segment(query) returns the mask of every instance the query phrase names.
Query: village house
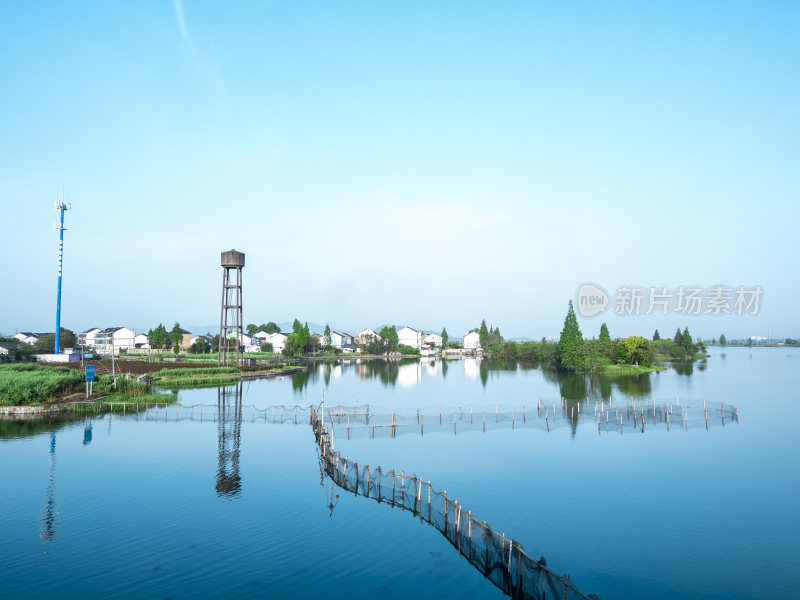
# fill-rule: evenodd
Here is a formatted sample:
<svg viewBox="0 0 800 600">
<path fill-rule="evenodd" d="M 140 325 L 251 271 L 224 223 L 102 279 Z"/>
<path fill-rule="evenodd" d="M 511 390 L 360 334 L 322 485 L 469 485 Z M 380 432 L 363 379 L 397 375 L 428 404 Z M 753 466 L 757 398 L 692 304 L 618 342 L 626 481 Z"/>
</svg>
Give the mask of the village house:
<svg viewBox="0 0 800 600">
<path fill-rule="evenodd" d="M 105 354 L 117 353 L 121 350 L 127 350 L 135 348 L 135 335 L 134 331 L 126 327 L 110 327 L 102 330 L 95 335 L 95 347 L 98 353 Z"/>
<path fill-rule="evenodd" d="M 262 339 L 261 338 L 260 333 L 266 333 L 261 331 L 257 336 L 258 336 L 262 344 L 267 343 L 272 344 L 273 352 L 281 354 L 285 346 L 288 335 L 284 333 L 279 332 L 268 334 Z"/>
<path fill-rule="evenodd" d="M 399 344 L 408 346 L 419 349 L 422 344 L 422 336 L 421 332 L 407 326 L 397 331 Z"/>
<path fill-rule="evenodd" d="M 6 356 L 18 349 L 21 346 L 22 342 L 16 341 L 13 342 L 9 341 L 0 342 L 0 356 Z"/>
<path fill-rule="evenodd" d="M 101 332 L 101 328 L 94 327 L 78 334 L 78 345 L 82 346 L 86 346 L 93 347 L 96 345 L 96 338 L 97 334 Z"/>
<path fill-rule="evenodd" d="M 476 350 L 481 348 L 480 341 L 480 336 L 478 332 L 474 331 L 468 333 L 463 337 L 463 341 L 462 345 L 465 350 Z"/>
<path fill-rule="evenodd" d="M 423 345 L 428 345 L 438 347 L 442 347 L 442 339 L 441 335 L 433 333 L 423 334 L 422 341 Z"/>
<path fill-rule="evenodd" d="M 344 352 L 348 352 L 352 353 L 357 351 L 357 347 L 353 336 L 349 334 L 342 332 L 331 331 L 331 348 L 342 350 Z"/>
<path fill-rule="evenodd" d="M 382 338 L 378 333 L 371 329 L 365 329 L 358 333 L 354 338 L 354 343 L 359 346 L 365 346 L 374 340 L 381 340 Z"/>
<path fill-rule="evenodd" d="M 151 348 L 150 347 L 149 340 L 147 334 L 141 333 L 135 335 L 134 340 L 134 347 L 137 349 L 147 350 Z"/>
<path fill-rule="evenodd" d="M 43 333 L 20 332 L 12 336 L 22 343 L 27 344 L 33 346 L 39 338 L 47 334 Z"/>
</svg>

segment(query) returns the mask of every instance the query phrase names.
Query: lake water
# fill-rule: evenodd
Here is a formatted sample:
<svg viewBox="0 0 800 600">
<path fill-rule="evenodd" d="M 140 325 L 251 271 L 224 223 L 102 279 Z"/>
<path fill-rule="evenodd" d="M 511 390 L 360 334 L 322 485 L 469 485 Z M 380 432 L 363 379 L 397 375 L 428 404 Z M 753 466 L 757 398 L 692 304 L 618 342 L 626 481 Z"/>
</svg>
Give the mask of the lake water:
<svg viewBox="0 0 800 600">
<path fill-rule="evenodd" d="M 407 433 L 396 437 L 360 435 L 348 440 L 340 425 L 336 449 L 361 463 L 420 475 L 521 545 L 534 557 L 544 556 L 554 572 L 569 573 L 580 590 L 608 598 L 797 598 L 800 588 L 800 519 L 795 508 L 800 494 L 799 438 L 794 420 L 800 380 L 800 351 L 793 349 L 714 348 L 706 364 L 674 368 L 647 376 L 616 378 L 556 377 L 539 369 L 496 365 L 472 360 L 434 363 L 317 365 L 308 376 L 243 383 L 243 411 L 226 422 L 159 419 L 154 409 L 139 417 L 114 415 L 68 423 L 0 424 L 0 596 L 10 598 L 57 597 L 156 597 L 383 598 L 434 597 L 501 598 L 502 594 L 463 559 L 437 531 L 404 512 L 340 490 L 322 475 L 313 433 L 302 418 L 297 425 L 263 423 L 247 405 L 316 405 L 325 389 L 326 405 L 369 405 L 371 412 L 414 418 L 419 407 L 426 424 L 452 414 L 520 411 L 567 397 L 569 408 L 581 401 L 585 419 L 576 427 L 557 421 L 551 431 L 521 427 L 480 431 Z M 703 401 L 737 405 L 740 421 L 684 428 L 660 425 L 640 431 L 599 431 L 590 415 L 596 401 L 624 408 L 631 397 L 688 405 L 701 418 Z M 218 389 L 180 390 L 182 405 L 217 405 Z"/>
</svg>

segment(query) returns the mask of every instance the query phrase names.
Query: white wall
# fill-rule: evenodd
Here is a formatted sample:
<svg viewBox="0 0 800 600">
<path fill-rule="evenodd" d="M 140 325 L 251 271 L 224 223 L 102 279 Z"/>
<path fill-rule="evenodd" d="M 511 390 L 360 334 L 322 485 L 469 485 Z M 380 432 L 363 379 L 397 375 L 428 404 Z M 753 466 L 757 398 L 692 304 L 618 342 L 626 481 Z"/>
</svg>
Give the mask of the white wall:
<svg viewBox="0 0 800 600">
<path fill-rule="evenodd" d="M 421 337 L 421 333 L 408 327 L 404 327 L 398 331 L 398 343 L 416 348 L 420 348 L 422 339 Z"/>
</svg>

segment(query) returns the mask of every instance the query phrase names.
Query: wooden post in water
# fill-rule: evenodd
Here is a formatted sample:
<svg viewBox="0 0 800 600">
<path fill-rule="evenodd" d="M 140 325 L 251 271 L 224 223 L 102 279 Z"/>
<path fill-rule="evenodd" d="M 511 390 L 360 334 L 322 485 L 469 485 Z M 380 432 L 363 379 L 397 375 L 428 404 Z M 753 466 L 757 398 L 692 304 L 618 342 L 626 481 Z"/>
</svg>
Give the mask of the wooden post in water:
<svg viewBox="0 0 800 600">
<path fill-rule="evenodd" d="M 395 474 L 394 470 L 392 468 L 392 506 L 396 505 L 395 504 L 395 487 L 396 483 Z"/>
<path fill-rule="evenodd" d="M 427 481 L 428 491 L 427 505 L 428 507 L 428 519 L 429 525 L 431 522 L 431 481 L 429 480 Z"/>
<path fill-rule="evenodd" d="M 378 480 L 377 488 L 378 492 L 377 490 L 378 503 L 382 502 L 381 501 L 381 480 L 382 478 L 380 465 L 377 469 L 377 482 Z M 373 423 L 374 421 L 374 415 L 373 417 Z"/>
<path fill-rule="evenodd" d="M 468 558 L 471 558 L 471 523 L 472 521 L 471 510 L 469 510 L 468 513 Z"/>
</svg>

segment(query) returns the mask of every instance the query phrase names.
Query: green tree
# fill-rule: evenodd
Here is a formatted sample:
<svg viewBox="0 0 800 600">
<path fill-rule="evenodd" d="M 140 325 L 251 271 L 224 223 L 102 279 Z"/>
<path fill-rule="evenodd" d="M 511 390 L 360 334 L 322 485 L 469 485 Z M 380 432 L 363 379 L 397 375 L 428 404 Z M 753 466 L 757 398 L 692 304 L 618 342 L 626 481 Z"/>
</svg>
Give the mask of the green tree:
<svg viewBox="0 0 800 600">
<path fill-rule="evenodd" d="M 562 368 L 569 371 L 575 371 L 582 366 L 581 359 L 581 353 L 583 342 L 583 338 L 574 311 L 572 302 L 570 299 L 567 316 L 566 315 L 558 346 L 559 360 Z"/>
<path fill-rule="evenodd" d="M 659 333 L 657 329 L 656 329 L 653 336 L 652 340 L 655 341 L 657 341 L 661 339 Z"/>
<path fill-rule="evenodd" d="M 265 342 L 260 345 L 260 352 L 272 352 L 274 351 L 273 344 L 271 343 Z"/>
<path fill-rule="evenodd" d="M 276 333 L 280 333 L 280 328 L 274 321 L 270 321 L 259 328 L 269 334 Z"/>
<path fill-rule="evenodd" d="M 161 322 L 157 327 L 148 333 L 148 342 L 152 349 L 163 349 L 167 343 L 167 331 Z"/>
<path fill-rule="evenodd" d="M 179 349 L 180 344 L 183 338 L 183 333 L 179 323 L 177 321 L 170 332 L 169 336 L 171 341 L 174 348 L 176 347 Z"/>
<path fill-rule="evenodd" d="M 602 323 L 600 330 L 599 337 L 599 341 L 604 342 L 610 342 L 611 339 L 609 331 L 606 323 Z"/>
<path fill-rule="evenodd" d="M 692 337 L 689 332 L 686 326 L 682 335 L 680 345 L 686 350 L 687 354 L 693 354 L 695 350 L 695 346 L 693 342 Z"/>
<path fill-rule="evenodd" d="M 747 346 L 750 347 L 754 344 L 753 343 L 752 337 L 748 337 L 748 339 L 746 343 Z"/>
<path fill-rule="evenodd" d="M 198 337 L 195 343 L 195 352 L 201 354 L 208 353 L 208 344 L 205 338 L 202 337 Z"/>
<path fill-rule="evenodd" d="M 638 336 L 632 336 L 622 340 L 622 345 L 625 350 L 626 363 L 642 366 L 649 366 L 649 343 L 645 338 Z"/>
<path fill-rule="evenodd" d="M 34 344 L 34 348 L 37 352 L 44 353 L 53 353 L 55 344 L 55 333 L 47 333 L 39 338 Z M 76 335 L 70 330 L 62 327 L 59 329 L 60 335 L 60 352 L 65 348 L 74 348 L 76 341 Z"/>
<path fill-rule="evenodd" d="M 259 330 L 258 326 L 252 323 L 246 326 L 245 330 L 248 335 L 252 337 L 256 334 Z"/>
<path fill-rule="evenodd" d="M 489 332 L 484 319 L 483 319 L 480 326 L 479 331 L 479 338 L 480 344 L 482 349 L 487 350 L 489 346 Z"/>
<path fill-rule="evenodd" d="M 681 346 L 682 342 L 682 337 L 683 337 L 679 327 L 678 328 L 675 335 L 673 339 L 673 343 L 677 346 Z"/>
<path fill-rule="evenodd" d="M 378 334 L 386 341 L 385 348 L 385 352 L 390 352 L 396 350 L 399 346 L 399 339 L 395 326 L 384 326 Z"/>
<path fill-rule="evenodd" d="M 441 333 L 442 343 L 442 348 L 446 348 L 449 340 L 449 336 L 446 330 L 446 327 L 443 327 L 443 329 Z"/>
<path fill-rule="evenodd" d="M 297 333 L 290 333 L 287 337 L 282 353 L 285 357 L 293 357 L 298 355 L 301 351 L 297 342 Z"/>
<path fill-rule="evenodd" d="M 719 339 L 719 345 L 722 346 L 727 346 L 727 340 L 724 334 L 722 334 Z"/>
<path fill-rule="evenodd" d="M 329 325 L 330 324 L 326 324 L 323 336 L 322 342 L 322 346 L 327 349 L 331 347 L 331 331 Z"/>
</svg>

